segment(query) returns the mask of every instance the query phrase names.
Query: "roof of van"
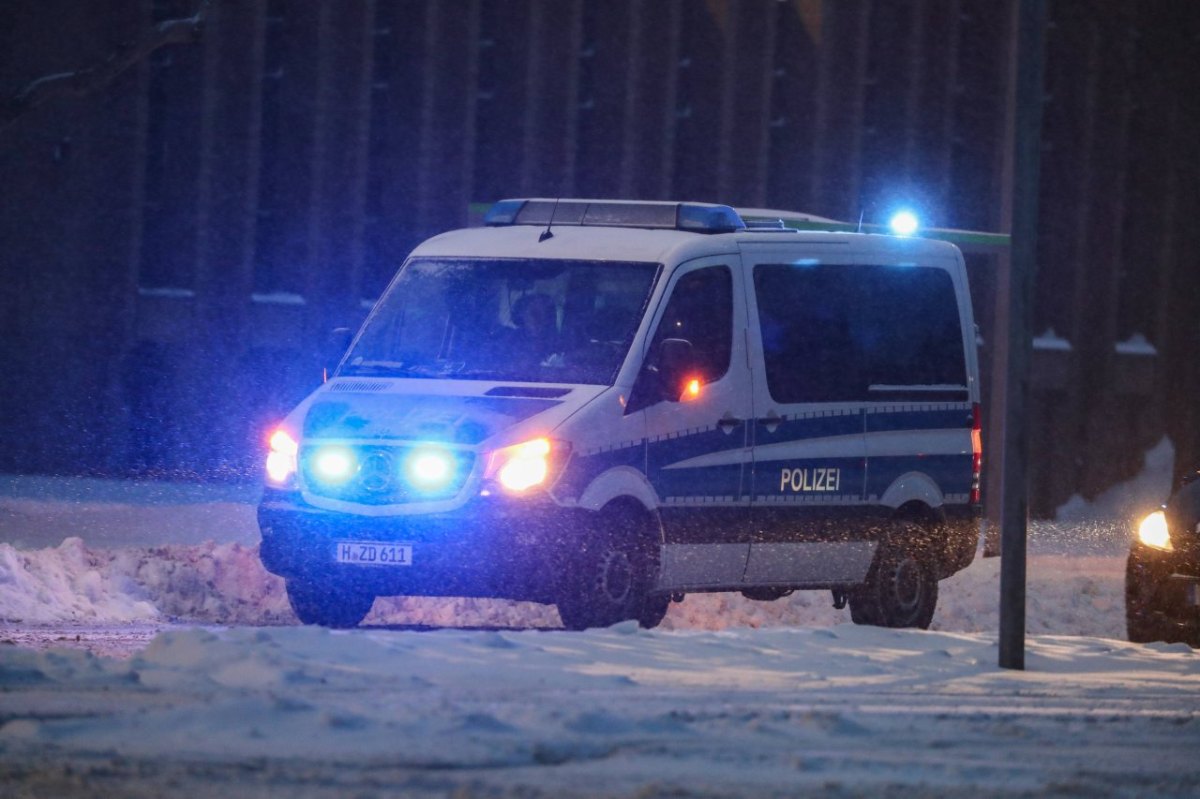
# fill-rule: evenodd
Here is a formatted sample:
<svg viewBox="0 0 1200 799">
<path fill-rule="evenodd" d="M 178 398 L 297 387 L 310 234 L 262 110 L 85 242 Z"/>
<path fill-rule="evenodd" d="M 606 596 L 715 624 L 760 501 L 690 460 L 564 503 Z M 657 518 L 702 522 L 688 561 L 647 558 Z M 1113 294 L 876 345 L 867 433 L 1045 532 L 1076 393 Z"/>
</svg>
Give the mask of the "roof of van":
<svg viewBox="0 0 1200 799">
<path fill-rule="evenodd" d="M 730 232 L 704 233 L 670 229 L 647 229 L 642 227 L 516 224 L 512 225 L 462 229 L 440 234 L 420 244 L 411 255 L 418 257 L 542 258 L 668 263 L 705 256 L 737 253 L 744 245 L 759 246 L 800 247 L 806 245 L 848 252 L 865 253 L 873 252 L 930 256 L 954 257 L 958 249 L 950 243 L 916 237 L 902 237 L 869 233 L 802 231 L 786 229 L 743 229 Z"/>
</svg>

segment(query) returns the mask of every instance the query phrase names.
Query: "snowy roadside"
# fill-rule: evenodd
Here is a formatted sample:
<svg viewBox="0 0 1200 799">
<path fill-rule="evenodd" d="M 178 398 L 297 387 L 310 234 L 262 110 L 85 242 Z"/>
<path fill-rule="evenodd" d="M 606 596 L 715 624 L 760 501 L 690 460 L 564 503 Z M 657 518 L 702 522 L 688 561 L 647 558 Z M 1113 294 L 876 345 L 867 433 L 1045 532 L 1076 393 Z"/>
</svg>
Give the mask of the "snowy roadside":
<svg viewBox="0 0 1200 799">
<path fill-rule="evenodd" d="M 0 650 L 0 690 L 5 698 L 0 737 L 0 784 L 21 785 L 29 796 L 343 796 L 704 797 L 727 796 L 1189 796 L 1200 788 L 1200 766 L 1193 753 L 1200 736 L 1200 657 L 1184 645 L 1143 646 L 1087 636 L 1032 636 L 1026 673 L 998 670 L 993 636 L 859 627 L 736 629 L 724 631 L 642 631 L 627 623 L 589 633 L 361 630 L 345 633 L 301 627 L 167 631 L 130 660 L 99 659 L 85 652 Z"/>
</svg>

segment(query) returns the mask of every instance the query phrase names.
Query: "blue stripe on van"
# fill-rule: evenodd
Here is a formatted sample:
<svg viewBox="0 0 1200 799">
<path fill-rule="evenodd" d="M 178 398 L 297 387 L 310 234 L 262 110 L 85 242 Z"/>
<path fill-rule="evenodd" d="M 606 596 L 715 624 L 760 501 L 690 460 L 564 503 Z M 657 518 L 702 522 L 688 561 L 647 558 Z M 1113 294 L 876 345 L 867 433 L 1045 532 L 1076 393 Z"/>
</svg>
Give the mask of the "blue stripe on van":
<svg viewBox="0 0 1200 799">
<path fill-rule="evenodd" d="M 628 466 L 636 469 L 639 473 L 644 472 L 645 464 L 644 441 L 635 441 L 612 449 L 584 454 L 575 454 L 571 457 L 563 474 L 555 485 L 553 491 L 556 496 L 563 499 L 578 499 L 589 484 L 604 471 L 621 466 Z"/>
<path fill-rule="evenodd" d="M 695 430 L 674 438 L 650 440 L 647 454 L 648 478 L 664 502 L 670 498 L 715 498 L 730 501 L 739 499 L 745 493 L 742 484 L 745 435 L 741 427 L 728 434 L 717 428 Z M 733 464 L 674 469 L 666 468 L 694 457 L 726 453 Z"/>
<path fill-rule="evenodd" d="M 778 426 L 773 433 L 766 429 L 768 422 L 761 418 L 756 420 L 756 444 L 766 444 L 859 433 L 863 430 L 862 410 L 855 409 L 849 412 L 823 414 L 819 413 L 784 417 L 777 422 Z"/>
<path fill-rule="evenodd" d="M 866 414 L 866 432 L 904 431 L 909 430 L 960 429 L 969 428 L 972 422 L 972 413 L 969 405 L 958 408 L 914 409 L 909 408 L 893 410 L 884 408 L 868 410 Z"/>
<path fill-rule="evenodd" d="M 968 454 L 934 455 L 872 456 L 868 472 L 866 497 L 878 499 L 901 475 L 912 472 L 922 472 L 935 482 L 944 495 L 969 493 L 972 480 L 972 455 Z"/>
</svg>

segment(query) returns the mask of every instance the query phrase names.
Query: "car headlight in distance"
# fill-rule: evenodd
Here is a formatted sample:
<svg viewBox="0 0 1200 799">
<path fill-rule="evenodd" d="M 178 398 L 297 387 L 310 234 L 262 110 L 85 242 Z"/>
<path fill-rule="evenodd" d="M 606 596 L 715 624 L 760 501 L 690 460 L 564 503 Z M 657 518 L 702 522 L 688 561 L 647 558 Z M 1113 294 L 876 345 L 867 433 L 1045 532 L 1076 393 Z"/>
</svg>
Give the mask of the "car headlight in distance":
<svg viewBox="0 0 1200 799">
<path fill-rule="evenodd" d="M 1172 551 L 1173 547 L 1169 533 L 1168 525 L 1163 511 L 1159 510 L 1151 513 L 1142 520 L 1137 530 L 1138 540 L 1144 545 L 1161 550 Z"/>
<path fill-rule="evenodd" d="M 546 438 L 538 438 L 491 452 L 485 472 L 485 479 L 493 479 L 509 493 L 520 494 L 538 486 L 550 485 L 565 463 L 569 445 Z"/>
<path fill-rule="evenodd" d="M 269 450 L 266 461 L 266 470 L 269 481 L 277 485 L 283 485 L 289 482 L 297 470 L 297 461 L 298 445 L 294 438 L 283 428 L 278 428 L 272 432 L 268 440 Z"/>
</svg>

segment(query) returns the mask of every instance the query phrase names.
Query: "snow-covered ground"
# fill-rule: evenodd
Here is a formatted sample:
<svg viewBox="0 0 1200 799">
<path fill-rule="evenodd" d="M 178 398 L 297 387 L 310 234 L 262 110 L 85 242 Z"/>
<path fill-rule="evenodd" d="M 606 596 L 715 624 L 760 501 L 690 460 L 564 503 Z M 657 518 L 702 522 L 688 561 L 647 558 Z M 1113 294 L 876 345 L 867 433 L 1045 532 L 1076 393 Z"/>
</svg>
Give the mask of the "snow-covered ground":
<svg viewBox="0 0 1200 799">
<path fill-rule="evenodd" d="M 941 795 L 1194 796 L 1200 794 L 1200 657 L 1185 645 L 1135 645 L 1124 641 L 1122 570 L 1132 518 L 1167 494 L 1161 452 L 1152 451 L 1140 480 L 1092 503 L 1070 502 L 1056 522 L 1034 524 L 1030 534 L 1027 671 L 997 669 L 998 559 L 982 559 L 944 583 L 931 632 L 857 628 L 818 591 L 763 604 L 728 594 L 687 596 L 654 632 L 630 624 L 584 633 L 556 631 L 557 613 L 544 606 L 474 600 L 380 599 L 363 629 L 343 633 L 296 626 L 279 582 L 259 566 L 252 530 L 252 488 L 191 489 L 0 478 L 0 641 L 0 738 L 0 796 L 651 796 Z"/>
</svg>

